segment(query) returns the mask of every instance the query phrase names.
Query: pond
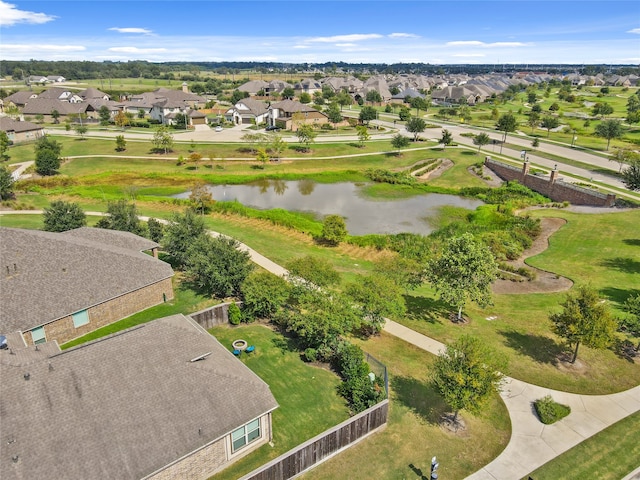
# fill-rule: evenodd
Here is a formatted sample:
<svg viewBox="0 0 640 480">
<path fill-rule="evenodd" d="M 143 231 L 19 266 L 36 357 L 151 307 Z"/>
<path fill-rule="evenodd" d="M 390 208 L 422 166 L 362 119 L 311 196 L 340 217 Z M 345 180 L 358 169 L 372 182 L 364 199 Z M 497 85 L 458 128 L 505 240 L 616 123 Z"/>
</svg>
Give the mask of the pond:
<svg viewBox="0 0 640 480">
<path fill-rule="evenodd" d="M 254 183 L 239 185 L 219 185 L 207 187 L 215 201 L 237 201 L 246 206 L 263 210 L 279 208 L 290 211 L 307 212 L 313 213 L 320 219 L 329 214 L 337 214 L 345 217 L 348 231 L 352 235 L 412 233 L 428 235 L 433 229 L 429 222 L 437 217 L 439 208 L 443 206 L 455 206 L 473 210 L 484 203 L 478 200 L 443 194 L 424 194 L 398 200 L 384 200 L 368 198 L 362 194 L 362 184 L 346 183 L 322 184 L 307 180 L 293 181 L 271 180 L 262 180 Z M 190 191 L 174 196 L 178 198 L 189 198 Z"/>
</svg>

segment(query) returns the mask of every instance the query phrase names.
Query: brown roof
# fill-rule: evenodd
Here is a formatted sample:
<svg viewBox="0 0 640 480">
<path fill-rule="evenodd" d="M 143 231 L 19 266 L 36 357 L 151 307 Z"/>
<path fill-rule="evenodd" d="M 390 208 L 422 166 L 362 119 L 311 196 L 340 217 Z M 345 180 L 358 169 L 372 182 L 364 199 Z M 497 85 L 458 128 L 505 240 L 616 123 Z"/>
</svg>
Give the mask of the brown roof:
<svg viewBox="0 0 640 480">
<path fill-rule="evenodd" d="M 19 133 L 29 131 L 43 130 L 43 127 L 34 123 L 25 121 L 19 121 L 12 119 L 9 117 L 0 117 L 0 130 L 7 132 L 14 131 L 12 132 Z"/>
<path fill-rule="evenodd" d="M 38 96 L 35 92 L 27 90 L 21 90 L 10 95 L 5 98 L 5 102 L 10 102 L 18 106 L 23 106 L 29 99 L 33 97 L 34 98 Z"/>
<path fill-rule="evenodd" d="M 302 104 L 301 102 L 289 99 L 287 99 L 282 101 L 271 104 L 270 109 L 278 109 L 282 111 L 287 113 L 304 112 L 316 112 L 317 110 L 306 104 Z"/>
<path fill-rule="evenodd" d="M 97 232 L 95 240 L 83 232 L 58 233 L 0 227 L 0 325 L 0 332 L 25 331 L 169 278 L 174 274 L 170 265 L 141 252 L 139 247 L 146 248 L 143 238 L 133 249 L 128 244 L 135 243 L 125 238 L 116 238 L 113 233 Z"/>
<path fill-rule="evenodd" d="M 222 437 L 239 427 L 277 408 L 277 403 L 266 384 L 193 320 L 181 315 L 175 314 L 57 354 L 44 343 L 36 353 L 35 347 L 0 351 L 2 441 L 0 447 L 3 480 L 36 478 L 93 479 L 139 479 Z"/>
<path fill-rule="evenodd" d="M 27 115 L 42 114 L 51 114 L 52 111 L 56 110 L 62 115 L 82 113 L 87 110 L 88 104 L 86 103 L 71 103 L 55 99 L 43 98 L 38 97 L 33 99 L 28 100 L 23 109 L 23 114 Z"/>
</svg>

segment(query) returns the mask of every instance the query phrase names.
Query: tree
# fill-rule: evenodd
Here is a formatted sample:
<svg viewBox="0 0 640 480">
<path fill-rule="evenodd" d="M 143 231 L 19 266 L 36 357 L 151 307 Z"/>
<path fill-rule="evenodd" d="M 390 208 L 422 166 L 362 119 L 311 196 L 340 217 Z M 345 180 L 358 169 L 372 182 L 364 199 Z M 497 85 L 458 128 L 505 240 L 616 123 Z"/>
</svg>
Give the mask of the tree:
<svg viewBox="0 0 640 480">
<path fill-rule="evenodd" d="M 192 206 L 195 211 L 203 215 L 209 212 L 213 203 L 213 198 L 206 185 L 203 181 L 197 181 L 192 188 L 189 197 Z"/>
<path fill-rule="evenodd" d="M 640 160 L 633 160 L 629 166 L 625 168 L 622 172 L 622 180 L 628 189 L 635 191 L 640 191 Z"/>
<path fill-rule="evenodd" d="M 174 127 L 177 129 L 186 130 L 188 126 L 188 118 L 186 114 L 182 113 L 176 113 L 174 119 Z"/>
<path fill-rule="evenodd" d="M 309 93 L 305 92 L 304 92 L 300 94 L 299 99 L 300 103 L 305 104 L 310 104 L 312 99 Z"/>
<path fill-rule="evenodd" d="M 615 148 L 613 155 L 609 156 L 609 161 L 614 161 L 619 164 L 619 173 L 622 173 L 622 168 L 626 165 L 631 165 L 635 161 L 640 160 L 640 154 L 637 153 L 630 149 L 624 148 Z"/>
<path fill-rule="evenodd" d="M 445 351 L 439 354 L 433 365 L 432 382 L 436 391 L 442 396 L 445 402 L 454 412 L 453 423 L 457 425 L 459 410 L 466 410 L 472 413 L 479 413 L 491 394 L 499 390 L 503 375 L 500 371 L 506 369 L 506 361 L 503 356 L 499 355 L 478 338 L 465 333 L 452 344 L 447 346 Z"/>
<path fill-rule="evenodd" d="M 194 164 L 194 168 L 197 170 L 198 163 L 201 159 L 202 161 L 202 154 L 201 154 L 197 152 L 191 152 L 189 156 L 189 161 Z"/>
<path fill-rule="evenodd" d="M 284 88 L 281 94 L 283 99 L 293 99 L 295 95 L 295 92 L 293 88 L 294 87 L 288 86 Z"/>
<path fill-rule="evenodd" d="M 241 286 L 253 268 L 250 255 L 247 251 L 241 250 L 240 245 L 236 240 L 222 236 L 213 238 L 208 235 L 200 235 L 188 248 L 186 254 L 185 272 L 188 278 L 202 291 L 220 298 L 229 297 L 239 295 Z"/>
<path fill-rule="evenodd" d="M 371 121 L 377 119 L 377 112 L 375 108 L 370 106 L 364 106 L 361 110 L 359 115 L 359 119 L 364 125 L 368 125 Z"/>
<path fill-rule="evenodd" d="M 440 298 L 458 309 L 457 319 L 461 321 L 463 308 L 468 299 L 483 307 L 491 304 L 491 284 L 497 276 L 497 265 L 489 248 L 474 238 L 472 234 L 466 233 L 458 237 L 450 238 L 444 245 L 440 253 L 427 263 L 427 277 L 434 287 Z"/>
<path fill-rule="evenodd" d="M 451 133 L 447 129 L 443 129 L 442 131 L 442 135 L 440 139 L 440 143 L 442 143 L 445 148 L 453 142 L 453 137 Z"/>
<path fill-rule="evenodd" d="M 595 290 L 589 286 L 584 285 L 579 287 L 575 293 L 570 292 L 562 305 L 563 311 L 549 315 L 552 324 L 552 331 L 567 341 L 569 347 L 575 347 L 571 363 L 576 361 L 580 344 L 596 349 L 605 349 L 613 342 L 618 324 L 611 313 L 609 305 L 606 301 L 602 301 Z"/>
<path fill-rule="evenodd" d="M 596 102 L 592 109 L 592 116 L 596 116 L 600 115 L 603 119 L 606 115 L 610 115 L 614 110 L 612 106 L 608 103 L 602 102 Z"/>
<path fill-rule="evenodd" d="M 164 224 L 154 218 L 148 218 L 147 225 L 149 234 L 149 238 L 153 241 L 157 243 L 161 242 L 164 235 Z"/>
<path fill-rule="evenodd" d="M 406 121 L 410 119 L 411 117 L 411 112 L 410 108 L 406 106 L 402 106 L 400 109 L 398 114 L 400 121 Z"/>
<path fill-rule="evenodd" d="M 392 137 L 391 143 L 392 147 L 398 151 L 399 153 L 402 148 L 406 148 L 409 144 L 411 139 L 399 133 Z"/>
<path fill-rule="evenodd" d="M 124 111 L 120 111 L 115 115 L 114 120 L 115 125 L 123 130 L 130 124 L 130 120 L 129 118 Z"/>
<path fill-rule="evenodd" d="M 357 275 L 355 282 L 348 284 L 346 288 L 346 293 L 362 311 L 368 327 L 375 332 L 379 332 L 384 324 L 385 317 L 389 316 L 397 318 L 404 316 L 406 312 L 406 306 L 403 295 L 403 288 L 385 275 L 377 274 L 367 276 Z"/>
<path fill-rule="evenodd" d="M 299 277 L 315 286 L 324 288 L 336 285 L 340 283 L 340 275 L 335 269 L 331 263 L 323 259 L 309 255 L 293 259 L 287 263 L 286 267 L 289 272 L 290 276 Z"/>
<path fill-rule="evenodd" d="M 256 159 L 258 163 L 259 161 L 260 168 L 264 168 L 264 166 L 269 160 L 269 156 L 265 148 L 261 148 L 257 150 Z"/>
<path fill-rule="evenodd" d="M 531 112 L 534 113 L 540 114 L 542 111 L 542 107 L 538 104 L 536 104 L 532 106 Z"/>
<path fill-rule="evenodd" d="M 181 267 L 185 265 L 187 258 L 187 251 L 190 245 L 194 243 L 200 237 L 206 235 L 206 229 L 204 219 L 200 216 L 192 209 L 188 209 L 182 214 L 176 213 L 171 217 L 170 222 L 165 228 L 162 246 L 170 256 L 177 267 Z"/>
<path fill-rule="evenodd" d="M 374 272 L 385 276 L 407 291 L 413 290 L 422 284 L 425 276 L 424 265 L 415 260 L 401 256 L 396 256 L 392 257 L 385 257 L 374 264 Z"/>
<path fill-rule="evenodd" d="M 548 138 L 550 134 L 550 130 L 558 127 L 560 123 L 558 118 L 550 115 L 546 115 L 542 120 L 541 122 L 541 126 L 546 129 L 547 129 L 548 133 Z"/>
<path fill-rule="evenodd" d="M 622 124 L 620 120 L 612 119 L 601 121 L 601 123 L 595 127 L 595 135 L 607 139 L 607 145 L 606 150 L 610 149 L 609 148 L 611 139 L 619 138 L 622 134 Z"/>
<path fill-rule="evenodd" d="M 9 159 L 10 158 L 8 154 L 7 154 L 9 147 L 11 143 L 6 132 L 4 131 L 0 131 L 0 161 L 5 161 Z"/>
<path fill-rule="evenodd" d="M 59 122 L 59 120 L 60 114 L 58 110 L 55 109 L 51 111 L 51 115 L 54 124 L 58 124 Z"/>
<path fill-rule="evenodd" d="M 0 168 L 0 200 L 7 200 L 13 197 L 14 193 L 13 191 L 14 185 L 14 180 L 12 174 L 6 166 L 2 165 Z"/>
<path fill-rule="evenodd" d="M 517 121 L 514 115 L 510 113 L 507 113 L 500 116 L 496 124 L 496 129 L 503 132 L 503 138 L 502 143 L 503 143 L 506 142 L 507 134 L 516 130 L 517 126 Z M 502 144 L 501 145 L 501 153 L 502 151 Z"/>
<path fill-rule="evenodd" d="M 366 94 L 365 98 L 367 102 L 374 103 L 378 103 L 382 102 L 382 97 L 380 93 L 376 90 L 369 90 Z"/>
<path fill-rule="evenodd" d="M 159 152 L 164 151 L 165 155 L 172 148 L 173 144 L 173 137 L 166 126 L 162 125 L 156 129 L 152 140 L 152 144 L 155 151 Z"/>
<path fill-rule="evenodd" d="M 406 130 L 414 135 L 413 141 L 415 142 L 418 141 L 419 134 L 423 132 L 426 128 L 426 123 L 424 119 L 417 117 L 413 117 L 406 123 Z"/>
<path fill-rule="evenodd" d="M 77 134 L 81 136 L 81 139 L 84 139 L 84 135 L 87 133 L 88 129 L 88 126 L 79 124 L 75 126 L 74 129 Z"/>
<path fill-rule="evenodd" d="M 296 135 L 298 139 L 299 143 L 303 144 L 306 151 L 310 150 L 310 145 L 314 142 L 317 135 L 314 131 L 312 125 L 306 124 L 302 124 L 304 125 L 300 125 L 296 131 Z"/>
<path fill-rule="evenodd" d="M 37 173 L 44 176 L 55 175 L 60 167 L 61 161 L 60 156 L 62 148 L 62 144 L 47 136 L 39 138 L 35 145 L 35 168 Z"/>
<path fill-rule="evenodd" d="M 276 161 L 279 161 L 283 151 L 287 148 L 287 143 L 283 139 L 281 135 L 276 133 L 272 133 L 270 138 L 269 149 L 272 155 Z"/>
<path fill-rule="evenodd" d="M 411 107 L 416 109 L 416 117 L 420 117 L 420 110 L 427 112 L 429 104 L 429 103 L 426 98 L 415 96 L 417 97 L 412 97 L 408 103 L 412 106 Z"/>
<path fill-rule="evenodd" d="M 124 135 L 117 135 L 115 138 L 116 146 L 115 150 L 118 151 L 122 151 L 126 150 L 126 141 Z"/>
<path fill-rule="evenodd" d="M 113 202 L 108 202 L 107 211 L 107 215 L 99 220 L 96 226 L 99 228 L 130 232 L 142 236 L 145 234 L 145 228 L 138 216 L 137 208 L 134 203 L 130 203 L 123 199 Z"/>
<path fill-rule="evenodd" d="M 346 106 L 350 106 L 353 102 L 353 99 L 349 93 L 345 90 L 341 90 L 336 97 L 336 99 L 342 110 L 342 108 Z"/>
<path fill-rule="evenodd" d="M 362 125 L 358 125 L 360 126 L 356 126 L 357 135 L 359 140 L 360 146 L 364 146 L 365 142 L 369 140 L 371 137 L 366 126 Z"/>
<path fill-rule="evenodd" d="M 79 203 L 68 202 L 60 200 L 51 201 L 50 207 L 44 209 L 43 217 L 44 221 L 44 230 L 52 232 L 62 232 L 86 226 L 86 216 Z"/>
<path fill-rule="evenodd" d="M 478 154 L 480 151 L 481 147 L 482 147 L 490 143 L 491 140 L 488 134 L 484 133 L 480 133 L 480 134 L 474 136 L 473 141 L 474 145 L 478 145 Z"/>
<path fill-rule="evenodd" d="M 337 245 L 346 238 L 348 232 L 347 231 L 346 224 L 344 218 L 339 215 L 327 215 L 324 220 L 321 235 L 321 239 L 325 242 L 331 245 Z"/>
<path fill-rule="evenodd" d="M 289 296 L 290 288 L 289 284 L 281 277 L 267 271 L 251 272 L 240 286 L 243 302 L 243 310 L 254 317 L 261 318 L 271 318 L 285 303 Z"/>
<path fill-rule="evenodd" d="M 531 127 L 531 131 L 533 134 L 533 132 L 538 125 L 540 120 L 540 114 L 532 111 L 529 115 L 527 123 Z"/>
<path fill-rule="evenodd" d="M 550 106 L 548 110 L 554 112 L 559 110 L 560 108 L 559 104 L 557 102 L 553 102 Z"/>
<path fill-rule="evenodd" d="M 100 119 L 100 125 L 104 126 L 108 125 L 111 119 L 111 113 L 109 109 L 106 105 L 102 105 L 98 111 L 99 121 Z"/>
<path fill-rule="evenodd" d="M 623 306 L 623 308 L 629 315 L 622 318 L 620 325 L 620 330 L 638 339 L 640 339 L 640 294 L 628 297 Z M 640 351 L 640 340 L 639 341 L 635 349 L 636 351 Z"/>
<path fill-rule="evenodd" d="M 326 111 L 327 117 L 330 122 L 336 124 L 342 121 L 343 118 L 341 112 L 340 106 L 336 102 L 332 102 L 328 107 Z"/>
<path fill-rule="evenodd" d="M 237 89 L 232 92 L 230 100 L 231 104 L 234 105 L 244 98 L 248 96 L 248 92 L 241 92 Z"/>
</svg>

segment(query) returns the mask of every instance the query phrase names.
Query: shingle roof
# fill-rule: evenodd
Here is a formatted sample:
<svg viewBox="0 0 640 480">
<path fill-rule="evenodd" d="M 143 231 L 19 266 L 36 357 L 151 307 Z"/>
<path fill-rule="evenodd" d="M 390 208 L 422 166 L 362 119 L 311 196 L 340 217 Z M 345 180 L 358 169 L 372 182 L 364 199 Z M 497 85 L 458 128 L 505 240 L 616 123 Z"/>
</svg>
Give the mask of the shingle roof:
<svg viewBox="0 0 640 480">
<path fill-rule="evenodd" d="M 107 94 L 92 87 L 90 87 L 77 93 L 77 95 L 84 99 L 84 100 L 88 100 L 100 98 L 104 98 Z"/>
<path fill-rule="evenodd" d="M 32 91 L 23 90 L 14 93 L 10 95 L 5 98 L 5 102 L 11 102 L 18 106 L 24 105 L 28 100 L 37 96 L 37 94 Z"/>
<path fill-rule="evenodd" d="M 153 241 L 129 232 L 98 228 L 83 227 L 63 232 L 64 236 L 65 235 L 106 244 L 135 251 L 144 251 L 159 247 L 160 245 Z"/>
<path fill-rule="evenodd" d="M 84 103 L 71 103 L 55 99 L 43 98 L 35 98 L 27 101 L 23 109 L 23 113 L 26 115 L 39 114 L 51 114 L 52 110 L 57 110 L 60 114 L 64 115 L 82 113 L 86 111 L 88 104 Z"/>
<path fill-rule="evenodd" d="M 173 276 L 172 268 L 166 263 L 140 252 L 138 248 L 126 248 L 124 238 L 116 239 L 109 233 L 102 233 L 103 240 L 83 238 L 83 233 L 57 233 L 0 227 L 0 332 L 25 331 Z"/>
<path fill-rule="evenodd" d="M 2 441 L 0 447 L 3 480 L 35 478 L 94 479 L 98 478 L 139 479 L 157 470 L 276 408 L 277 404 L 267 385 L 194 321 L 181 315 L 174 315 L 139 326 L 100 340 L 55 354 L 43 343 L 38 353 L 33 346 L 10 353 L 6 350 L 0 351 L 0 370 L 3 386 L 0 407 L 2 418 Z M 200 361 L 191 361 L 206 354 L 210 354 Z"/>
<path fill-rule="evenodd" d="M 13 131 L 19 133 L 28 131 L 43 130 L 43 127 L 34 123 L 25 121 L 17 121 L 8 117 L 0 117 L 0 130 L 6 132 Z"/>
<path fill-rule="evenodd" d="M 282 111 L 287 113 L 304 112 L 316 112 L 317 110 L 306 104 L 302 104 L 301 102 L 289 99 L 287 99 L 282 101 L 271 104 L 270 109 L 278 109 Z"/>
</svg>

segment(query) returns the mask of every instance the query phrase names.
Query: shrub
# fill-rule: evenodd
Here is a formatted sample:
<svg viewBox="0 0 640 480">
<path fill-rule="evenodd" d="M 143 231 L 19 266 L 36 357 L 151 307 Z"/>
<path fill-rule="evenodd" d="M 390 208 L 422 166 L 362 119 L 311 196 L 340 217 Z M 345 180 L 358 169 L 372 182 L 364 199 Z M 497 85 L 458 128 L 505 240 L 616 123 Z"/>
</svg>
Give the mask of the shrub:
<svg viewBox="0 0 640 480">
<path fill-rule="evenodd" d="M 304 352 L 304 359 L 308 362 L 314 362 L 317 360 L 318 354 L 317 350 L 314 348 L 307 348 Z"/>
<path fill-rule="evenodd" d="M 568 415 L 571 411 L 570 407 L 565 405 L 560 404 L 554 401 L 550 395 L 548 395 L 540 399 L 539 399 L 534 402 L 534 407 L 541 422 L 547 425 L 555 423 Z"/>
<path fill-rule="evenodd" d="M 233 303 L 229 305 L 228 311 L 228 315 L 229 323 L 233 325 L 239 325 L 241 321 L 242 317 L 242 314 L 238 306 L 234 303 Z"/>
</svg>

